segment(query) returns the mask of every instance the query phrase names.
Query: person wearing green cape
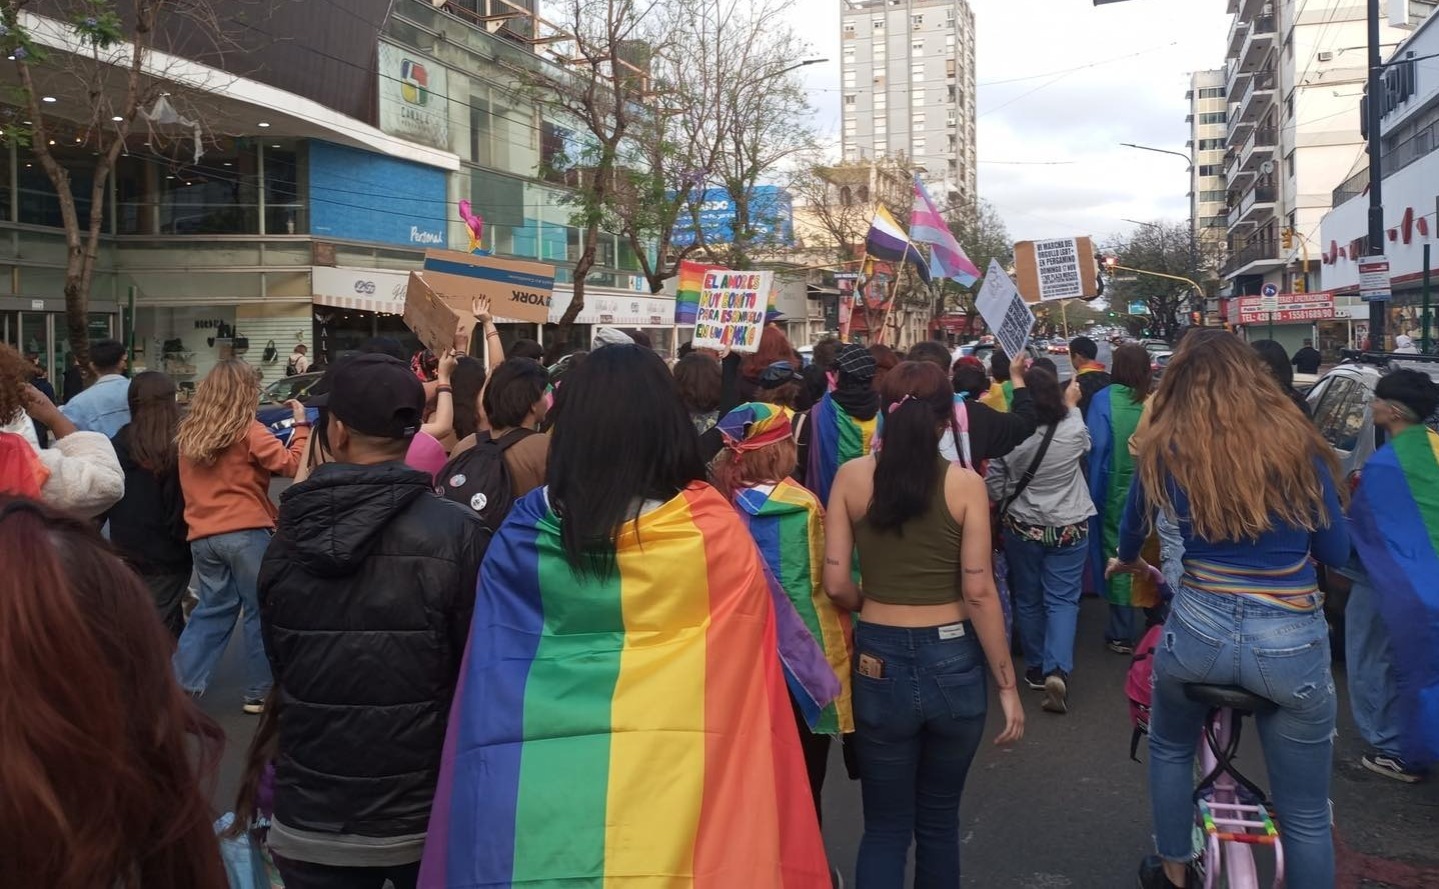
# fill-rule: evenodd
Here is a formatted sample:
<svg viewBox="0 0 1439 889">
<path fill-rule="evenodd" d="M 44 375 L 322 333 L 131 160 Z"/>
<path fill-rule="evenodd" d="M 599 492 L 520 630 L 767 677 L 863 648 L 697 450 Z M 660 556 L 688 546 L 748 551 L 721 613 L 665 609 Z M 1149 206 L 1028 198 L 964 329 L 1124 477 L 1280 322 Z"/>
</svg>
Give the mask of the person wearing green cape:
<svg viewBox="0 0 1439 889">
<path fill-rule="evenodd" d="M 1106 646 L 1115 653 L 1132 654 L 1137 632 L 1135 577 L 1125 574 L 1103 579 L 1104 566 L 1118 546 L 1120 521 L 1134 474 L 1134 461 L 1129 448 L 1129 441 L 1139 424 L 1152 384 L 1149 354 L 1141 345 L 1121 345 L 1113 354 L 1112 384 L 1094 395 L 1087 418 L 1092 443 L 1088 476 L 1090 491 L 1097 513 L 1092 519 L 1090 538 L 1092 567 L 1097 584 L 1109 603 L 1109 619 L 1106 631 Z"/>
</svg>

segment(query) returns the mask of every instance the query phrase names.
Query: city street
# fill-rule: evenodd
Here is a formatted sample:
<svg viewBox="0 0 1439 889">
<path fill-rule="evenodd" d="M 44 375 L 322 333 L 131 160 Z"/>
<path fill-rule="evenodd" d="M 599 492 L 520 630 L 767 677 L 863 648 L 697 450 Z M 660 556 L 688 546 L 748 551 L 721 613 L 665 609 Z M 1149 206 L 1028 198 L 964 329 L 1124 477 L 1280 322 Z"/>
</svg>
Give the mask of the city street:
<svg viewBox="0 0 1439 889">
<path fill-rule="evenodd" d="M 1101 644 L 1105 611 L 1102 602 L 1088 597 L 1082 610 L 1076 669 L 1071 685 L 1071 712 L 1064 717 L 1042 712 L 1037 692 L 1026 697 L 1027 737 L 1012 749 L 998 749 L 989 742 L 999 730 L 998 707 L 992 705 L 986 739 L 969 775 L 961 819 L 964 886 L 988 889 L 1106 889 L 1131 886 L 1137 860 L 1151 848 L 1145 765 L 1128 761 L 1130 725 L 1122 683 L 1130 660 L 1108 653 Z M 1362 748 L 1342 697 L 1333 797 L 1340 845 L 1341 889 L 1428 889 L 1439 884 L 1439 850 L 1434 841 L 1439 815 L 1439 782 L 1410 787 L 1367 772 L 1356 764 Z M 229 739 L 215 804 L 221 811 L 229 808 L 255 717 L 242 715 L 236 636 L 203 702 L 206 710 L 223 724 Z M 863 823 L 858 784 L 847 779 L 836 745 L 826 790 L 825 833 L 831 858 L 850 886 Z M 1250 730 L 1240 762 L 1242 770 L 1263 784 L 1264 771 L 1255 733 Z M 1345 683 L 1336 664 L 1336 683 L 1343 696 Z"/>
</svg>

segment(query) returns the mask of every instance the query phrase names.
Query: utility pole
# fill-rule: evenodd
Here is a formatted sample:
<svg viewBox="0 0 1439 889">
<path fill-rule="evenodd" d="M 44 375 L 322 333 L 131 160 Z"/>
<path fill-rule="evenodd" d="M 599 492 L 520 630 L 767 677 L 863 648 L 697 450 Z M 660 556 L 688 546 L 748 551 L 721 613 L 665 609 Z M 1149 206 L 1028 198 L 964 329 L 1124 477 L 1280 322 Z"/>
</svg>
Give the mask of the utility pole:
<svg viewBox="0 0 1439 889">
<path fill-rule="evenodd" d="M 1380 129 L 1384 113 L 1383 100 L 1383 73 L 1380 42 L 1380 0 L 1367 0 L 1368 13 L 1367 30 L 1368 52 L 1368 73 L 1366 102 L 1369 167 L 1368 256 L 1379 256 L 1384 254 L 1384 216 L 1382 194 L 1382 142 Z M 1384 351 L 1388 302 L 1379 300 L 1369 302 L 1369 335 L 1371 348 L 1377 351 Z"/>
</svg>

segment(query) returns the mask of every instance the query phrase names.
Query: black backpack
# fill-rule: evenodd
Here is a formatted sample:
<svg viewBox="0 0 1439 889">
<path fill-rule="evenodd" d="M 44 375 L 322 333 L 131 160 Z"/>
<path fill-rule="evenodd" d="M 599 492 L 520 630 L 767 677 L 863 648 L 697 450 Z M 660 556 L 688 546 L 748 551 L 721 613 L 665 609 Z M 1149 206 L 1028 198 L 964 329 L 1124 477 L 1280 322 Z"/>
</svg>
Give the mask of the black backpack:
<svg viewBox="0 0 1439 889">
<path fill-rule="evenodd" d="M 473 509 L 491 531 L 497 531 L 514 504 L 515 498 L 512 480 L 504 456 L 505 451 L 525 438 L 536 433 L 528 429 L 513 429 L 497 439 L 492 439 L 487 431 L 479 433 L 476 445 L 451 459 L 437 476 L 437 492 L 445 498 Z"/>
</svg>

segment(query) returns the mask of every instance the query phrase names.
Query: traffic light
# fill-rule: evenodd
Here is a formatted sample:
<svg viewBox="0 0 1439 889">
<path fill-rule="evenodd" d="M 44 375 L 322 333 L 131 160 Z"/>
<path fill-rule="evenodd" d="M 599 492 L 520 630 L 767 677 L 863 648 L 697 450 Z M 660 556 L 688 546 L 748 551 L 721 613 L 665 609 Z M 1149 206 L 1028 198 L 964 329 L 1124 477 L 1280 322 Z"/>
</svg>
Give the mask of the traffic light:
<svg viewBox="0 0 1439 889">
<path fill-rule="evenodd" d="M 1294 243 L 1294 233 L 1292 229 L 1284 229 L 1281 235 L 1282 248 L 1287 251 L 1293 249 Z"/>
</svg>

